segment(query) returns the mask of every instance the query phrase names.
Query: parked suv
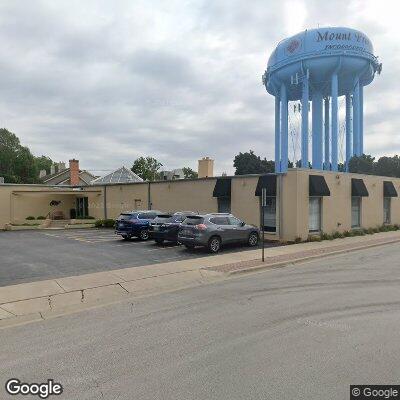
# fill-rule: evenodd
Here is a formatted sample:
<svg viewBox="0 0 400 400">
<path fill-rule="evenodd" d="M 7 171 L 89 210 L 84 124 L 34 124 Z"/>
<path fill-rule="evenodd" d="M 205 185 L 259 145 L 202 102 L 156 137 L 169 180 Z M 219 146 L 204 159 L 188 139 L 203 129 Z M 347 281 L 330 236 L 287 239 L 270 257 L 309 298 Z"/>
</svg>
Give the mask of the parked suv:
<svg viewBox="0 0 400 400">
<path fill-rule="evenodd" d="M 180 227 L 178 236 L 178 240 L 188 248 L 193 248 L 197 246 L 207 247 L 210 252 L 216 253 L 220 250 L 221 246 L 230 243 L 246 243 L 250 246 L 257 246 L 259 239 L 259 230 L 256 226 L 246 224 L 231 214 L 217 213 L 212 214 L 188 216 L 183 222 Z"/>
<path fill-rule="evenodd" d="M 183 212 L 178 212 L 171 214 L 161 214 L 156 217 L 150 224 L 149 231 L 150 237 L 154 239 L 157 244 L 161 244 L 165 241 L 178 242 L 178 233 L 181 223 L 185 220 L 187 216 L 196 215 L 196 213 L 189 211 Z"/>
<path fill-rule="evenodd" d="M 142 240 L 149 240 L 149 230 L 150 222 L 154 220 L 161 212 L 152 210 L 148 211 L 134 211 L 121 213 L 116 222 L 116 228 L 115 233 L 123 237 L 123 239 L 128 240 L 133 237 L 138 237 Z"/>
</svg>

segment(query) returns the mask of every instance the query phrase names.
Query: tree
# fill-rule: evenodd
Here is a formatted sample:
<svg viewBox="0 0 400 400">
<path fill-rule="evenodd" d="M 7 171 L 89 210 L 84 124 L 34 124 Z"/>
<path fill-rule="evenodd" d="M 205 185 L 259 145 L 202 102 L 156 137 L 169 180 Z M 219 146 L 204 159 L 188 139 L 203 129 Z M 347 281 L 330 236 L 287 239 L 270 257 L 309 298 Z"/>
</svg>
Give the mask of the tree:
<svg viewBox="0 0 400 400">
<path fill-rule="evenodd" d="M 374 174 L 374 162 L 375 158 L 370 155 L 362 154 L 364 155 L 358 156 L 354 156 L 350 159 L 349 164 L 349 172 L 355 173 L 370 174 Z"/>
<path fill-rule="evenodd" d="M 265 158 L 261 160 L 260 156 L 255 155 L 253 149 L 248 152 L 243 153 L 241 152 L 235 156 L 233 164 L 235 168 L 235 175 L 256 174 L 260 174 L 274 172 L 275 166 L 274 161 L 270 161 Z"/>
<path fill-rule="evenodd" d="M 6 183 L 39 183 L 38 172 L 34 157 L 28 148 L 21 145 L 17 136 L 13 133 L 4 128 L 0 129 L 0 176 L 4 177 Z"/>
<path fill-rule="evenodd" d="M 135 173 L 139 176 L 144 180 L 149 181 L 153 181 L 158 179 L 159 175 L 159 170 L 162 165 L 159 161 L 152 157 L 140 157 L 135 160 L 131 169 Z"/>
<path fill-rule="evenodd" d="M 374 170 L 376 175 L 395 177 L 400 177 L 400 159 L 398 155 L 393 156 L 395 157 L 386 157 L 386 156 L 379 158 L 379 160 L 375 163 Z"/>
<path fill-rule="evenodd" d="M 46 170 L 46 173 L 49 174 L 51 169 L 51 166 L 55 163 L 48 157 L 43 155 L 39 157 L 34 157 L 36 167 L 39 172 L 42 170 Z"/>
<path fill-rule="evenodd" d="M 182 170 L 184 174 L 184 178 L 187 179 L 194 179 L 198 178 L 198 173 L 194 171 L 194 170 L 189 167 L 183 167 Z"/>
</svg>

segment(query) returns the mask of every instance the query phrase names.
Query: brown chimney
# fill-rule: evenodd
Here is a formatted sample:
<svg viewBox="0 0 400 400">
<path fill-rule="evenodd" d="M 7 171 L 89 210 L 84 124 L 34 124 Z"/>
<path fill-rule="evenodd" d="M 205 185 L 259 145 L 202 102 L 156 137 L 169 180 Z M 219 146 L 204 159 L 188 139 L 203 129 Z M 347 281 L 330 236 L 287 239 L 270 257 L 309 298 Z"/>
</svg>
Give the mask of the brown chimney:
<svg viewBox="0 0 400 400">
<path fill-rule="evenodd" d="M 79 160 L 71 159 L 73 160 L 69 160 L 70 176 L 70 185 L 75 186 L 79 185 L 80 181 L 79 176 Z"/>
</svg>

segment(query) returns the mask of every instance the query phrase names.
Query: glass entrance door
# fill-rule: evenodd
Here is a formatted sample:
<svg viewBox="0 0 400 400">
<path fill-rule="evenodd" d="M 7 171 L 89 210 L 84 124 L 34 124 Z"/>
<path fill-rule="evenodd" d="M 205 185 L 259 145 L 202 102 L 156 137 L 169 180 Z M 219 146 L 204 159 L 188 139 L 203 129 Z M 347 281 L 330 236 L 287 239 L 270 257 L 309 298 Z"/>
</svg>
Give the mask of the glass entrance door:
<svg viewBox="0 0 400 400">
<path fill-rule="evenodd" d="M 85 218 L 89 216 L 88 207 L 88 197 L 78 197 L 80 198 L 76 198 L 76 216 L 78 219 L 81 218 Z"/>
</svg>

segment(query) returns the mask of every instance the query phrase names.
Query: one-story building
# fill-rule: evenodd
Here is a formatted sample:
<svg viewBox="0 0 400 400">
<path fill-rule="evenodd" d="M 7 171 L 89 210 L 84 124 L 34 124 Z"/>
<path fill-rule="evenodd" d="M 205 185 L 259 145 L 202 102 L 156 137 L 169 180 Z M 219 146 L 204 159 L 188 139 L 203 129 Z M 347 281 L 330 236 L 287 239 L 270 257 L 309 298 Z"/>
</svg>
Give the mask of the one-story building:
<svg viewBox="0 0 400 400">
<path fill-rule="evenodd" d="M 386 224 L 400 224 L 400 179 L 396 178 L 305 169 L 290 169 L 284 174 L 250 175 L 149 182 L 68 187 L 51 187 L 43 185 L 18 185 L 6 184 L 0 185 L 0 229 L 9 223 L 21 223 L 29 216 L 51 216 L 62 212 L 66 219 L 76 216 L 83 217 L 91 216 L 97 219 L 116 218 L 122 211 L 150 209 L 166 211 L 192 210 L 200 213 L 213 212 L 230 212 L 245 221 L 261 227 L 261 188 L 266 187 L 266 204 L 264 208 L 264 225 L 268 239 L 291 241 L 297 238 L 305 239 L 311 234 L 341 232 L 359 228 L 372 228 Z"/>
</svg>

